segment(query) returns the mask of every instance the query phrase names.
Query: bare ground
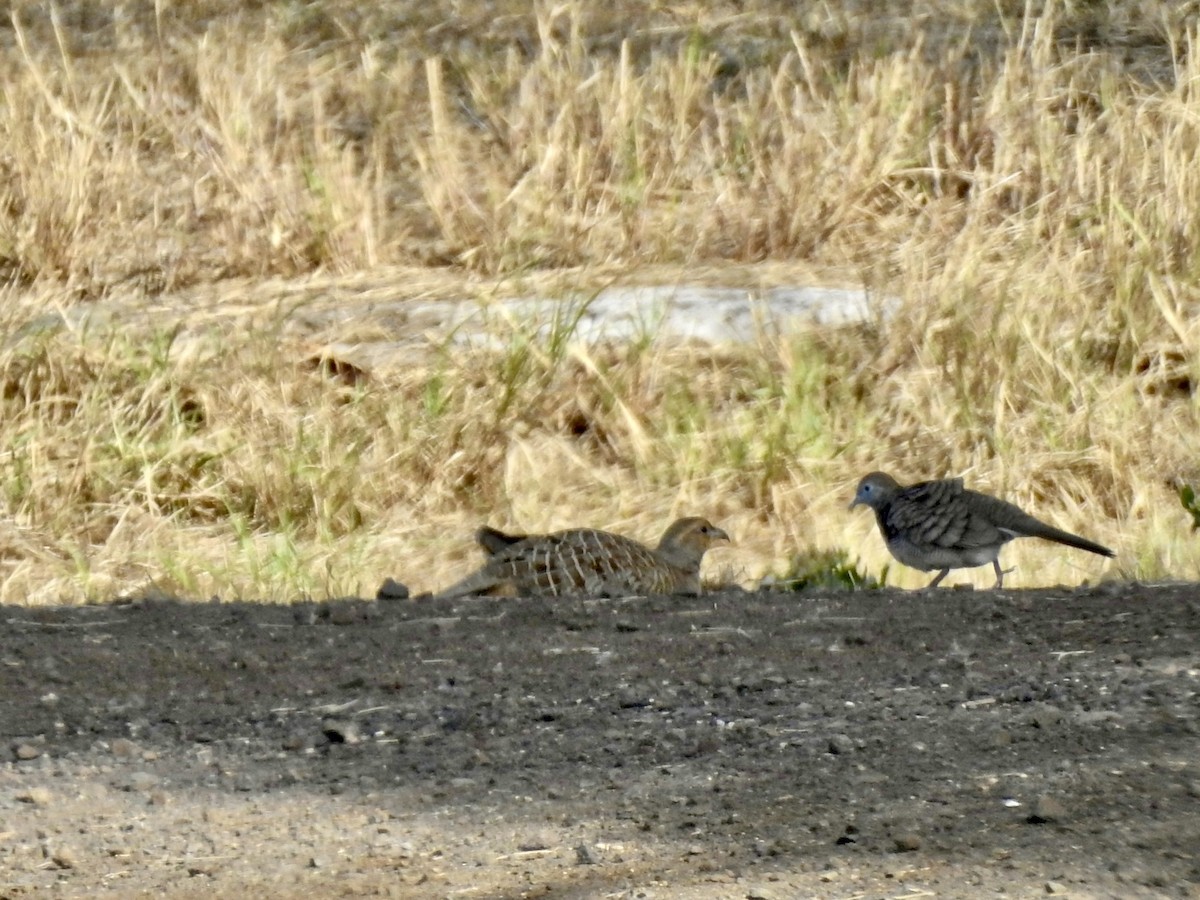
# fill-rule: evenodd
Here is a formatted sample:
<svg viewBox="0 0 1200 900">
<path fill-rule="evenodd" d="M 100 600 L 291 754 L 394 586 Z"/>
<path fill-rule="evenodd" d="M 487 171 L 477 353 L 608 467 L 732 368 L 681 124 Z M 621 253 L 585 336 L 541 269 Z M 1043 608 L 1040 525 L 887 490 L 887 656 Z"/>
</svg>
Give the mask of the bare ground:
<svg viewBox="0 0 1200 900">
<path fill-rule="evenodd" d="M 0 609 L 0 898 L 103 896 L 237 897 L 362 896 L 412 897 L 879 898 L 978 896 L 1200 897 L 1200 586 L 1108 584 L 1080 590 L 873 592 L 803 596 L 772 593 L 558 602 L 511 600 L 274 605 L 151 601 L 103 606 Z"/>
</svg>

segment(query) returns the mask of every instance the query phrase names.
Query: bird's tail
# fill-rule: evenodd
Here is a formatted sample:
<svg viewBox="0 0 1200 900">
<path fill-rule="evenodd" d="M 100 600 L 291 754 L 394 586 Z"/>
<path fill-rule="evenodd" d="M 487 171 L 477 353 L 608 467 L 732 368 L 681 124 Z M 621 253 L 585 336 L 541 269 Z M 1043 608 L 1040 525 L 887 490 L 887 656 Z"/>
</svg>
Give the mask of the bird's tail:
<svg viewBox="0 0 1200 900">
<path fill-rule="evenodd" d="M 1077 535 L 1040 523 L 1041 527 L 1038 531 L 1034 532 L 1035 536 L 1102 556 L 1112 558 L 1117 555 L 1112 550 L 1100 544 Z"/>
</svg>

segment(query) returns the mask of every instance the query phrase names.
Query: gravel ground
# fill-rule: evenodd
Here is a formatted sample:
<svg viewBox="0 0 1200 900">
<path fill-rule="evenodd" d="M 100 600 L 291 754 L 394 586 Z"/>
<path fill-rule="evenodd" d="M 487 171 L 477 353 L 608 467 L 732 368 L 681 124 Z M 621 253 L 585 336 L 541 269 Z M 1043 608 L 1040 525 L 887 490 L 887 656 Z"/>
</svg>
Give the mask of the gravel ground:
<svg viewBox="0 0 1200 900">
<path fill-rule="evenodd" d="M 1200 585 L 1109 584 L 1082 590 L 871 592 L 811 596 L 731 593 L 692 599 L 392 601 L 293 605 L 153 601 L 92 607 L 4 608 L 0 642 L 0 898 L 101 896 L 262 897 L 892 898 L 993 896 L 1200 897 Z"/>
</svg>

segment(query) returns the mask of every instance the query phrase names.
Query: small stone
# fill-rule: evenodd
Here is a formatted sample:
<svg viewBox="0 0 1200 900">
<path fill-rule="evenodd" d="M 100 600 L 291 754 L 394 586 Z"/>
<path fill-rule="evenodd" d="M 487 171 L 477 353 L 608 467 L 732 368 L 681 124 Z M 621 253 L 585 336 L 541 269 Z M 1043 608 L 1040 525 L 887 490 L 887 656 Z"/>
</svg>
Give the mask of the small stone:
<svg viewBox="0 0 1200 900">
<path fill-rule="evenodd" d="M 131 740 L 120 738 L 113 741 L 110 747 L 112 754 L 119 758 L 128 759 L 132 758 L 138 754 L 139 748 Z"/>
<path fill-rule="evenodd" d="M 42 755 L 43 749 L 36 744 L 26 743 L 21 743 L 16 745 L 13 749 L 15 757 L 18 761 L 27 761 L 36 759 Z"/>
<path fill-rule="evenodd" d="M 1046 705 L 1034 711 L 1030 717 L 1030 725 L 1041 730 L 1047 730 L 1061 723 L 1063 719 L 1063 714 L 1061 710 L 1056 707 L 1050 705 Z"/>
<path fill-rule="evenodd" d="M 854 744 L 852 740 L 848 735 L 842 734 L 835 734 L 829 737 L 828 748 L 828 752 L 832 754 L 839 755 L 852 752 L 854 748 Z"/>
<path fill-rule="evenodd" d="M 329 620 L 332 625 L 343 626 L 355 624 L 363 618 L 361 609 L 358 604 L 348 601 L 335 601 L 329 608 Z"/>
<path fill-rule="evenodd" d="M 315 624 L 318 618 L 317 610 L 310 604 L 306 604 L 301 606 L 297 606 L 293 611 L 293 618 L 297 625 L 301 625 L 310 626 Z"/>
<path fill-rule="evenodd" d="M 750 887 L 747 891 L 746 896 L 747 900 L 777 900 L 778 895 L 767 887 L 759 885 L 755 885 Z"/>
<path fill-rule="evenodd" d="M 551 837 L 544 833 L 536 832 L 525 836 L 518 844 L 517 847 L 518 852 L 527 852 L 547 850 L 551 847 L 552 843 Z"/>
<path fill-rule="evenodd" d="M 406 600 L 410 598 L 410 591 L 408 587 L 390 577 L 388 577 L 379 588 L 376 595 L 376 599 L 382 601 L 393 601 Z"/>
<path fill-rule="evenodd" d="M 576 865 L 593 865 L 596 861 L 589 847 L 585 844 L 581 843 L 574 848 L 576 856 Z"/>
<path fill-rule="evenodd" d="M 350 720 L 326 719 L 321 723 L 322 734 L 331 744 L 357 744 L 361 739 L 359 730 L 356 723 Z"/>
<path fill-rule="evenodd" d="M 61 847 L 51 853 L 49 857 L 51 862 L 60 869 L 73 869 L 78 868 L 79 861 L 74 851 L 66 847 Z"/>
<path fill-rule="evenodd" d="M 130 774 L 122 787 L 123 790 L 130 792 L 147 792 L 158 786 L 159 780 L 153 775 L 147 772 L 142 771 L 138 771 Z"/>
<path fill-rule="evenodd" d="M 1035 802 L 1033 809 L 1026 821 L 1031 824 L 1043 824 L 1063 821 L 1066 817 L 1066 810 L 1056 798 L 1050 795 L 1042 795 Z"/>
<path fill-rule="evenodd" d="M 1066 887 L 1060 883 L 1055 881 L 1047 881 L 1044 885 L 1044 890 L 1046 894 L 1059 895 L 1067 893 Z"/>
<path fill-rule="evenodd" d="M 902 832 L 893 838 L 895 851 L 901 853 L 914 852 L 920 849 L 922 845 L 921 837 L 915 833 L 911 832 Z"/>
<path fill-rule="evenodd" d="M 37 806 L 48 806 L 53 802 L 54 796 L 48 789 L 40 786 L 35 786 L 17 794 L 15 798 L 17 801 L 31 804 Z"/>
</svg>

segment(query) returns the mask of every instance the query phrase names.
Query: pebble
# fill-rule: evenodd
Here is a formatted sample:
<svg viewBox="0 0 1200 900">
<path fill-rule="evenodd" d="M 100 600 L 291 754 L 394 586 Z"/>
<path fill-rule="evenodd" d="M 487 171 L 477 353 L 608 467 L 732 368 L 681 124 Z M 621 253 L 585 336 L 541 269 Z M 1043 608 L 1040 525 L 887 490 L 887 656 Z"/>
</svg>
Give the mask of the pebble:
<svg viewBox="0 0 1200 900">
<path fill-rule="evenodd" d="M 347 601 L 336 601 L 331 604 L 329 611 L 329 620 L 332 625 L 345 626 L 355 624 L 363 618 L 361 609 L 358 604 Z"/>
<path fill-rule="evenodd" d="M 747 900 L 777 900 L 777 894 L 765 886 L 751 886 L 747 891 L 746 896 Z"/>
<path fill-rule="evenodd" d="M 138 754 L 139 749 L 135 743 L 125 738 L 121 738 L 114 740 L 111 744 L 110 749 L 113 755 L 119 758 L 130 759 Z"/>
<path fill-rule="evenodd" d="M 894 837 L 894 845 L 896 852 L 904 853 L 909 852 L 914 852 L 920 849 L 922 845 L 922 840 L 920 836 L 911 832 L 903 832 Z"/>
<path fill-rule="evenodd" d="M 552 844 L 552 840 L 551 836 L 545 833 L 535 832 L 524 837 L 517 845 L 518 852 L 528 852 L 545 850 L 550 848 Z"/>
<path fill-rule="evenodd" d="M 410 591 L 407 586 L 389 577 L 383 583 L 378 590 L 376 595 L 376 599 L 382 601 L 393 601 L 406 600 L 410 598 Z"/>
<path fill-rule="evenodd" d="M 35 786 L 17 794 L 15 798 L 17 801 L 43 807 L 49 805 L 53 802 L 54 796 L 48 789 L 40 786 Z"/>
<path fill-rule="evenodd" d="M 854 743 L 848 735 L 844 734 L 835 734 L 829 737 L 828 748 L 828 752 L 837 755 L 848 753 L 853 751 L 854 747 Z"/>
<path fill-rule="evenodd" d="M 141 771 L 130 773 L 123 786 L 123 790 L 131 792 L 144 792 L 149 791 L 158 786 L 158 779 L 153 775 L 147 772 Z"/>
<path fill-rule="evenodd" d="M 1033 727 L 1045 730 L 1057 725 L 1063 720 L 1063 714 L 1061 710 L 1053 706 L 1047 705 L 1033 712 L 1030 718 L 1030 723 Z"/>
<path fill-rule="evenodd" d="M 1044 885 L 1044 890 L 1046 894 L 1056 895 L 1068 893 L 1066 887 L 1061 883 L 1054 881 L 1047 881 Z"/>
<path fill-rule="evenodd" d="M 585 843 L 581 843 L 574 848 L 576 856 L 576 865 L 593 865 L 596 861 L 591 849 Z"/>
<path fill-rule="evenodd" d="M 1063 821 L 1066 817 L 1066 810 L 1056 798 L 1050 795 L 1042 795 L 1036 800 L 1032 811 L 1026 820 L 1031 824 L 1043 824 Z"/>
<path fill-rule="evenodd" d="M 61 869 L 73 869 L 78 868 L 79 862 L 77 855 L 69 848 L 65 847 L 61 847 L 49 854 L 49 858 L 54 865 Z"/>
<path fill-rule="evenodd" d="M 326 719 L 321 723 L 321 729 L 324 736 L 330 743 L 336 744 L 340 743 L 351 744 L 358 743 L 361 739 L 360 733 L 356 723 L 350 720 Z"/>
<path fill-rule="evenodd" d="M 15 758 L 20 761 L 27 761 L 35 759 L 41 756 L 43 751 L 41 747 L 30 743 L 20 743 L 13 748 Z"/>
<path fill-rule="evenodd" d="M 297 606 L 293 611 L 293 618 L 297 625 L 305 625 L 310 626 L 315 624 L 318 618 L 317 611 L 311 604 L 306 604 L 301 606 Z"/>
</svg>

